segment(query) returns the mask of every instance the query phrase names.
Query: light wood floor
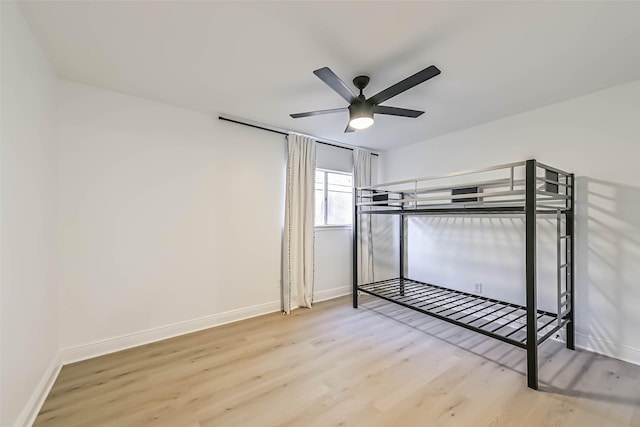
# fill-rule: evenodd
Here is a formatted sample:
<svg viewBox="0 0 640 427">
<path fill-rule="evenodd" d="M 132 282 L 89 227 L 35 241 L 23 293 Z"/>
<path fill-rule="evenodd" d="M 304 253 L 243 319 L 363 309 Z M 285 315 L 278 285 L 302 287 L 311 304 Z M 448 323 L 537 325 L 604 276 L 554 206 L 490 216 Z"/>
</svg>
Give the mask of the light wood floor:
<svg viewBox="0 0 640 427">
<path fill-rule="evenodd" d="M 587 427 L 640 426 L 640 367 L 582 351 L 570 351 L 550 340 L 541 347 L 541 392 L 526 388 L 525 351 L 380 300 L 364 297 L 360 309 L 353 310 L 348 297 L 317 304 L 312 310 L 297 309 L 292 316 L 268 315 L 132 349 L 64 367 L 36 421 L 36 426 L 275 426 L 280 425 L 303 426 L 538 426 Z"/>
</svg>

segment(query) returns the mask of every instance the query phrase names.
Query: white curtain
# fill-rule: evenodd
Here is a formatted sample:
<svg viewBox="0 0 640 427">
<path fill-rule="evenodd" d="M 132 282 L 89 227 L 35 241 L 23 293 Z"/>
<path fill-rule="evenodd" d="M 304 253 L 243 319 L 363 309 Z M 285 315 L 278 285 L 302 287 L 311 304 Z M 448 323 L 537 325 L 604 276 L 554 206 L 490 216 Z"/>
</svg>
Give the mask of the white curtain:
<svg viewBox="0 0 640 427">
<path fill-rule="evenodd" d="M 283 310 L 287 314 L 297 307 L 311 307 L 313 302 L 314 282 L 314 195 L 316 151 L 316 142 L 311 138 L 291 133 L 287 136 L 288 150 L 286 181 L 286 198 L 284 231 L 283 276 L 282 296 Z"/>
<path fill-rule="evenodd" d="M 358 249 L 357 253 L 358 257 L 358 284 L 369 283 L 375 281 L 374 276 L 373 236 L 372 233 L 372 215 L 360 215 L 358 219 Z M 371 153 L 365 150 L 357 149 L 353 149 L 354 167 L 354 187 L 365 187 L 373 185 L 372 161 L 372 157 Z"/>
</svg>

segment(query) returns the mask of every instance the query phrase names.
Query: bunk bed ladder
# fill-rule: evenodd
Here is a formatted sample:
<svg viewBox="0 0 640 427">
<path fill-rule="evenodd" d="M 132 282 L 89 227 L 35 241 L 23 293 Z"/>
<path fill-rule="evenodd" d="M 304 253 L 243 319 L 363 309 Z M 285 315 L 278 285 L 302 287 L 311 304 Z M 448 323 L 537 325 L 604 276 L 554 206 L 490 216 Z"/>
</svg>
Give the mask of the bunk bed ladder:
<svg viewBox="0 0 640 427">
<path fill-rule="evenodd" d="M 574 195 L 575 193 L 575 179 L 574 174 L 569 174 L 566 178 L 568 197 L 566 204 L 568 208 L 565 215 L 566 221 L 565 232 L 567 236 L 565 240 L 565 246 L 566 258 L 568 266 L 565 270 L 567 289 L 569 292 L 568 299 L 570 307 L 566 329 L 566 345 L 568 349 L 575 350 L 575 335 L 574 331 L 575 309 L 574 281 L 575 279 L 574 260 L 575 252 L 574 223 L 575 201 Z"/>
<path fill-rule="evenodd" d="M 571 309 L 571 290 L 569 282 L 569 273 L 571 266 L 569 259 L 569 247 L 570 243 L 567 235 L 562 233 L 562 210 L 558 209 L 556 212 L 556 240 L 557 244 L 556 261 L 556 270 L 557 274 L 556 281 L 556 300 L 557 308 L 558 328 L 561 328 L 568 313 Z M 564 251 L 563 248 L 563 241 L 564 243 Z"/>
<path fill-rule="evenodd" d="M 564 218 L 564 235 L 562 225 L 562 216 L 563 212 L 560 208 L 556 211 L 557 233 L 557 328 L 560 328 L 566 324 L 566 342 L 567 348 L 575 350 L 574 325 L 574 235 L 574 174 L 564 175 L 564 186 L 567 198 L 565 203 Z"/>
<path fill-rule="evenodd" d="M 556 238 L 557 242 L 557 324 L 558 328 L 562 327 L 568 318 L 568 313 L 574 309 L 571 303 L 571 296 L 572 292 L 570 279 L 571 271 L 571 262 L 570 249 L 572 236 L 566 234 L 563 235 L 562 227 L 563 223 L 562 212 L 559 208 L 556 213 L 557 233 Z M 565 233 L 567 228 L 567 222 L 565 216 Z"/>
</svg>

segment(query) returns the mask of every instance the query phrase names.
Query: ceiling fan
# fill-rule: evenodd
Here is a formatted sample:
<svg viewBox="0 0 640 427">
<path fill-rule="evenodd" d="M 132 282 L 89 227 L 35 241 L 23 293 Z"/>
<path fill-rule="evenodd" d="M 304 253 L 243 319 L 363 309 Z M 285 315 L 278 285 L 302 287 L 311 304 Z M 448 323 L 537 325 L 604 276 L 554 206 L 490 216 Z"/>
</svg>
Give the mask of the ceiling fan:
<svg viewBox="0 0 640 427">
<path fill-rule="evenodd" d="M 357 95 L 327 66 L 314 71 L 313 73 L 336 92 L 351 105 L 347 107 L 291 114 L 291 118 L 298 118 L 349 111 L 349 121 L 345 133 L 370 127 L 374 121 L 374 114 L 380 114 L 416 118 L 425 112 L 421 111 L 378 105 L 397 95 L 440 74 L 440 70 L 436 66 L 432 65 L 368 98 L 364 97 L 363 90 L 368 84 L 371 79 L 367 76 L 358 76 L 353 79 L 353 84 L 361 92 Z"/>
</svg>

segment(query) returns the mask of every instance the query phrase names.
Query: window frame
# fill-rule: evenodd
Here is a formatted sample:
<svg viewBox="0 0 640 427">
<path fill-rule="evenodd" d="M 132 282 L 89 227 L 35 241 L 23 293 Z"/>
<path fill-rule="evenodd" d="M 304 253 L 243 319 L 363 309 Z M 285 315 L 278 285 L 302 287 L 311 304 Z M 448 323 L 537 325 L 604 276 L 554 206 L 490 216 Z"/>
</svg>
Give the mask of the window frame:
<svg viewBox="0 0 640 427">
<path fill-rule="evenodd" d="M 353 182 L 354 176 L 353 172 L 348 172 L 318 167 L 316 167 L 315 172 L 324 172 L 323 189 L 324 208 L 322 212 L 323 216 L 323 224 L 314 224 L 314 228 L 323 230 L 340 229 L 352 229 L 353 223 L 353 217 L 349 224 L 326 224 L 328 215 L 328 173 L 350 176 L 352 180 L 351 193 L 353 197 Z"/>
</svg>

